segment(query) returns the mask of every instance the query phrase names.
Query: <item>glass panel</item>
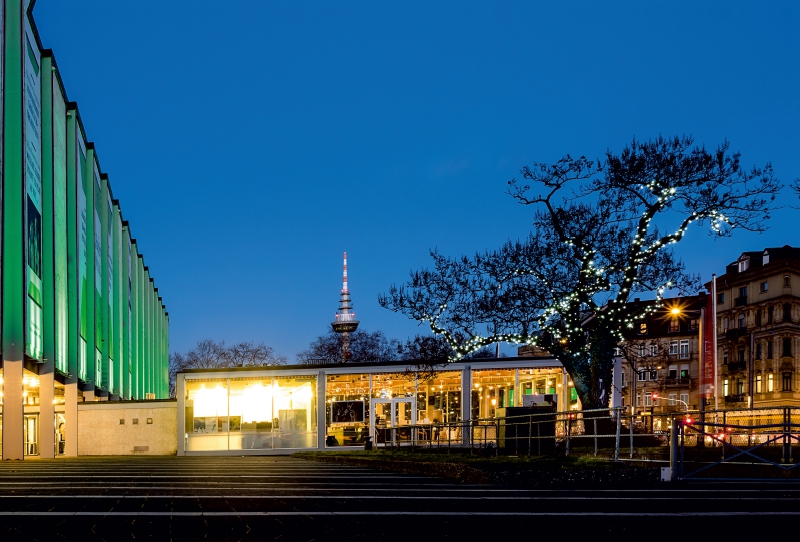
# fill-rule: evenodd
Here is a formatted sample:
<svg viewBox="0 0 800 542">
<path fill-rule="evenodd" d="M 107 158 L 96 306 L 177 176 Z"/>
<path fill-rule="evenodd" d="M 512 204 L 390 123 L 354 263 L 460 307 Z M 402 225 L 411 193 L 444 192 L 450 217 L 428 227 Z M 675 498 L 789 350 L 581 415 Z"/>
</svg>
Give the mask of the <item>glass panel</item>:
<svg viewBox="0 0 800 542">
<path fill-rule="evenodd" d="M 277 379 L 277 391 L 274 395 L 274 408 L 277 415 L 277 425 L 273 427 L 274 441 L 273 448 L 277 449 L 298 448 L 317 448 L 316 401 L 316 377 L 310 376 L 280 378 Z"/>
<path fill-rule="evenodd" d="M 227 379 L 210 379 L 206 380 L 186 380 L 186 451 L 207 451 L 228 450 L 228 383 Z"/>
<path fill-rule="evenodd" d="M 363 374 L 328 375 L 326 385 L 326 446 L 363 445 L 368 435 L 369 411 L 369 392 L 370 374 Z"/>
<path fill-rule="evenodd" d="M 412 424 L 412 405 L 411 401 L 400 401 L 395 403 L 394 422 L 395 427 L 410 425 Z"/>
</svg>

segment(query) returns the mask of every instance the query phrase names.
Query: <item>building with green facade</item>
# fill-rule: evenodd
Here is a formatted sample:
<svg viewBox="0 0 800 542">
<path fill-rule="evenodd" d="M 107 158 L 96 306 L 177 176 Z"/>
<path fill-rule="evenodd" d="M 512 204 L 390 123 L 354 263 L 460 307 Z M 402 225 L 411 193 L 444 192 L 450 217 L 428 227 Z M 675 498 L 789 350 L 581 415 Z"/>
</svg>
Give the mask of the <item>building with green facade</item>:
<svg viewBox="0 0 800 542">
<path fill-rule="evenodd" d="M 78 406 L 79 401 L 160 399 L 168 397 L 168 314 L 111 187 L 108 175 L 103 172 L 94 145 L 88 140 L 76 103 L 68 101 L 53 52 L 43 49 L 32 17 L 33 0 L 0 0 L 0 43 L 2 47 L 0 125 L 2 129 L 0 231 L 2 242 L 0 272 L 2 343 L 0 432 L 3 459 L 22 459 L 26 456 L 77 456 Z"/>
</svg>

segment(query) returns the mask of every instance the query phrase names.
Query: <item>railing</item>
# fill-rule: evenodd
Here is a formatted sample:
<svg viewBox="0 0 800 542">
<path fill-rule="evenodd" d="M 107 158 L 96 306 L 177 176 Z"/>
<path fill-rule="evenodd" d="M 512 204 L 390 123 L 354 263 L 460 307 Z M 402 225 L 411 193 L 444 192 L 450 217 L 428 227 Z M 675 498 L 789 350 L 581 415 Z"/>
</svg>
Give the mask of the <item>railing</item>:
<svg viewBox="0 0 800 542">
<path fill-rule="evenodd" d="M 375 441 L 378 446 L 452 452 L 458 450 L 473 453 L 478 450 L 484 453 L 512 455 L 587 454 L 619 459 L 623 412 L 623 408 L 545 413 L 487 419 L 478 419 L 447 423 L 410 425 L 395 427 L 375 427 Z"/>
<path fill-rule="evenodd" d="M 342 314 L 340 313 L 336 313 L 335 317 L 335 321 L 340 322 L 353 322 L 357 321 L 356 317 L 354 313 L 348 313 Z"/>
<path fill-rule="evenodd" d="M 747 296 L 745 295 L 746 296 L 742 296 L 734 298 L 734 306 L 737 307 L 745 306 L 747 303 Z"/>
<path fill-rule="evenodd" d="M 729 478 L 733 479 L 752 478 L 797 477 L 791 471 L 800 464 L 793 461 L 800 450 L 800 407 L 781 407 L 767 407 L 743 410 L 728 410 L 707 412 L 702 420 L 673 420 L 670 462 L 673 480 L 692 478 Z"/>
<path fill-rule="evenodd" d="M 734 362 L 730 362 L 722 367 L 727 367 L 728 371 L 731 372 L 736 371 L 745 370 L 747 366 L 747 361 L 738 361 Z"/>
<path fill-rule="evenodd" d="M 666 386 L 680 385 L 684 386 L 691 385 L 692 379 L 688 377 L 674 377 L 672 378 L 666 378 L 665 383 Z"/>
<path fill-rule="evenodd" d="M 726 405 L 728 403 L 735 403 L 744 402 L 748 399 L 747 398 L 746 394 L 735 394 L 731 395 L 728 395 L 724 396 L 725 401 Z"/>
</svg>

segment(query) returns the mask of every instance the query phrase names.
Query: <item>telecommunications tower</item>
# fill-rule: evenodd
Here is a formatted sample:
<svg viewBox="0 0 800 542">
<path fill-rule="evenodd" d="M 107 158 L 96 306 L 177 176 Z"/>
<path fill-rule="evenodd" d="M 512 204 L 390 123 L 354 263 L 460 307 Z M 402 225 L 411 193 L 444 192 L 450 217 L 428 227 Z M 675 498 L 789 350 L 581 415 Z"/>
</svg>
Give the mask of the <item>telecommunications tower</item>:
<svg viewBox="0 0 800 542">
<path fill-rule="evenodd" d="M 347 257 L 345 251 L 344 255 L 343 274 L 343 284 L 339 304 L 339 308 L 335 316 L 335 320 L 331 324 L 333 331 L 342 335 L 342 362 L 348 362 L 351 356 L 349 338 L 349 333 L 356 331 L 359 323 L 352 311 L 352 304 L 348 288 L 347 271 Z"/>
</svg>

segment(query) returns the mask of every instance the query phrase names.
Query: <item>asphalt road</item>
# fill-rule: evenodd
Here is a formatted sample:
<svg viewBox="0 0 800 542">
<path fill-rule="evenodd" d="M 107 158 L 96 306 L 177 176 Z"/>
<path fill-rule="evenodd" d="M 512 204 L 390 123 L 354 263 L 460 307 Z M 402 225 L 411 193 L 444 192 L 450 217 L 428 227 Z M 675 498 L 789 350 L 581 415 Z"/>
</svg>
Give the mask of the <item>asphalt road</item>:
<svg viewBox="0 0 800 542">
<path fill-rule="evenodd" d="M 132 539 L 163 540 L 427 540 L 449 539 L 530 540 L 546 537 L 619 535 L 657 541 L 685 533 L 709 533 L 728 534 L 797 532 L 800 519 L 800 484 L 683 485 L 636 489 L 599 489 L 528 490 L 461 484 L 449 481 L 283 457 L 188 458 L 168 457 L 127 457 L 38 460 L 0 463 L 0 540 L 109 540 Z"/>
</svg>

